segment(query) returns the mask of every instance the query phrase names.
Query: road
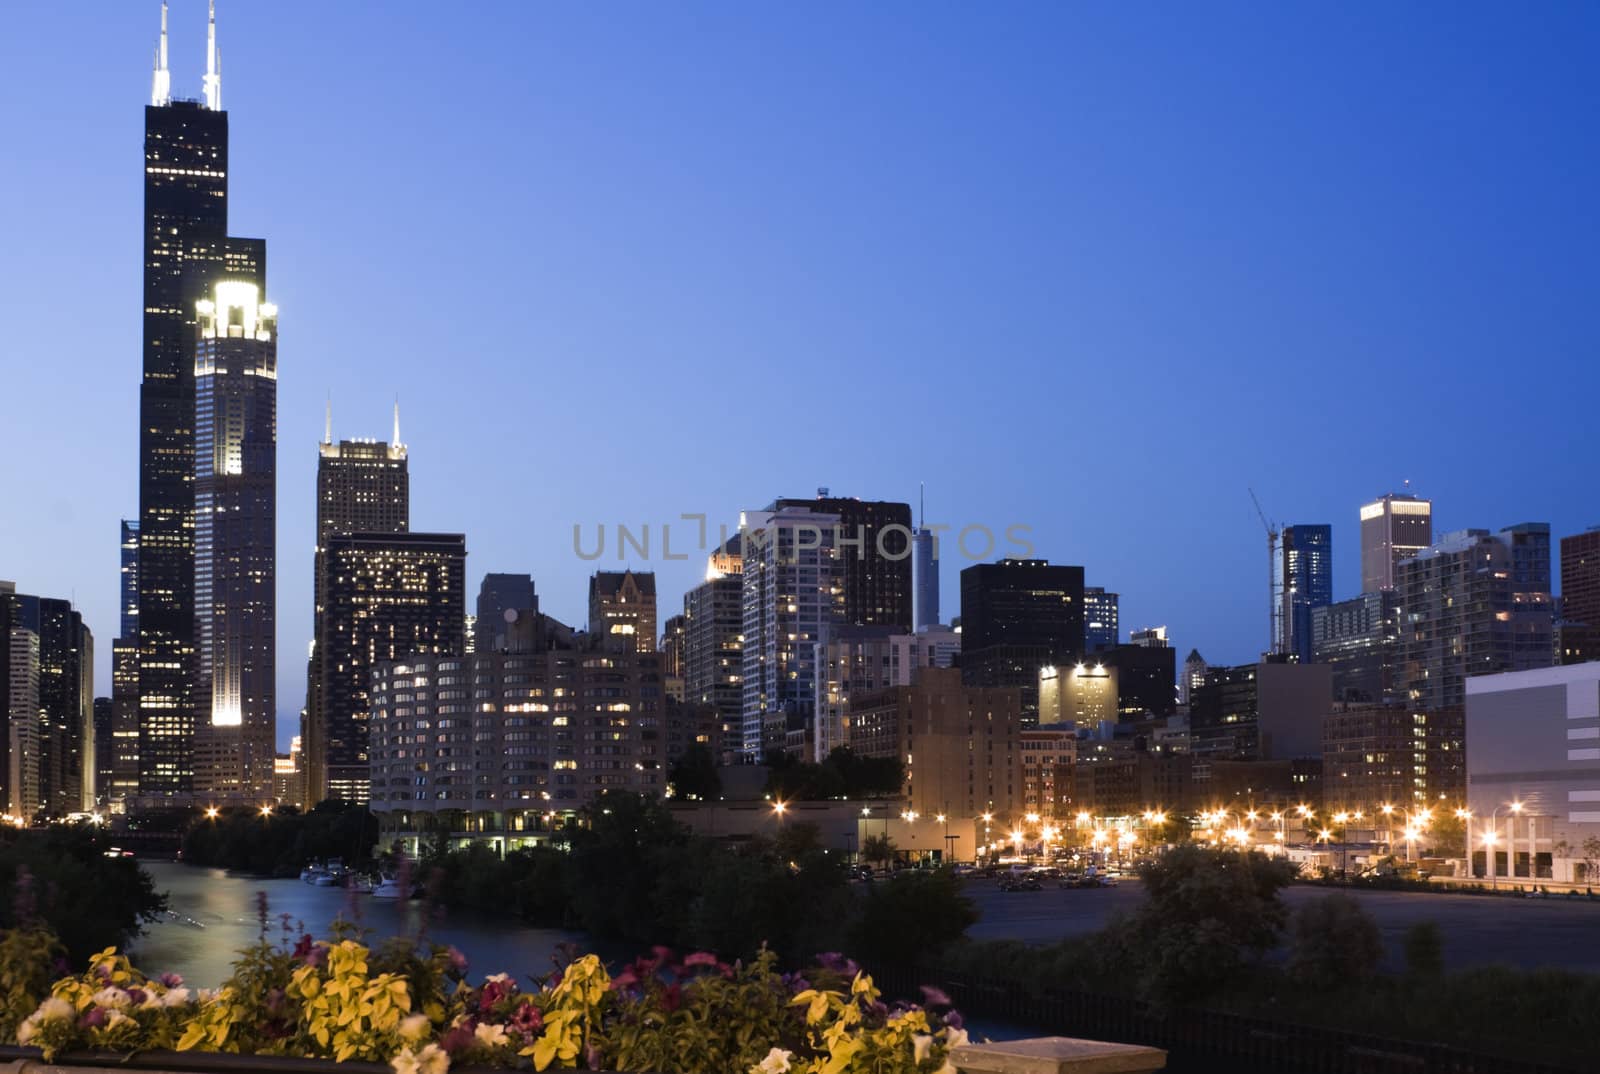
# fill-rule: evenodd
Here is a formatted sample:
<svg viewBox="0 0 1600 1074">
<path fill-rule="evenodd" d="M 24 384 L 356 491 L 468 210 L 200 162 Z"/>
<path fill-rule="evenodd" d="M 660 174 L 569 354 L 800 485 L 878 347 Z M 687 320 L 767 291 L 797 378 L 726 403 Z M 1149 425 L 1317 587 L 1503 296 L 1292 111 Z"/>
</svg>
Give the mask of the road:
<svg viewBox="0 0 1600 1074">
<path fill-rule="evenodd" d="M 1351 891 L 1375 917 L 1384 935 L 1389 963 L 1399 968 L 1402 934 L 1415 923 L 1432 920 L 1441 927 L 1447 969 L 1501 964 L 1524 968 L 1558 968 L 1600 974 L 1600 903 L 1405 892 Z M 1037 945 L 1100 929 L 1117 910 L 1132 910 L 1143 898 L 1138 882 L 1125 881 L 1116 889 L 1060 890 L 1050 886 L 1039 892 L 1001 893 L 993 881 L 971 880 L 965 887 L 983 916 L 968 934 L 975 939 L 1015 939 Z M 1328 894 L 1330 889 L 1297 884 L 1285 892 L 1290 909 Z"/>
</svg>

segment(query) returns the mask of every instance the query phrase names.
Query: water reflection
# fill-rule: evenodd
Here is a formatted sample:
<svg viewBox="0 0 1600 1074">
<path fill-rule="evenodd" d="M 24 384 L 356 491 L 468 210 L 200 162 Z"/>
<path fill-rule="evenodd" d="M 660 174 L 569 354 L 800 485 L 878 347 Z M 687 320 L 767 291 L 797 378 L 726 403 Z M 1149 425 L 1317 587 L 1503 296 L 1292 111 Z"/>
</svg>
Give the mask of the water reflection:
<svg viewBox="0 0 1600 1074">
<path fill-rule="evenodd" d="M 177 972 L 194 986 L 215 987 L 227 978 L 238 951 L 255 941 L 259 933 L 258 896 L 265 893 L 272 937 L 278 938 L 283 913 L 315 935 L 325 937 L 332 922 L 341 916 L 371 930 L 371 941 L 396 935 L 414 936 L 422 927 L 437 942 L 453 944 L 467 956 L 473 976 L 503 971 L 518 975 L 546 972 L 551 966 L 551 956 L 562 942 L 575 942 L 586 950 L 594 949 L 581 932 L 528 928 L 509 921 L 438 912 L 426 922 L 421 902 L 375 899 L 329 887 L 316 887 L 294 879 L 265 880 L 232 876 L 222 871 L 162 862 L 142 862 L 159 889 L 168 894 L 169 915 L 150 925 L 133 946 L 134 963 L 149 973 Z M 608 959 L 627 957 L 632 951 L 600 951 Z"/>
</svg>

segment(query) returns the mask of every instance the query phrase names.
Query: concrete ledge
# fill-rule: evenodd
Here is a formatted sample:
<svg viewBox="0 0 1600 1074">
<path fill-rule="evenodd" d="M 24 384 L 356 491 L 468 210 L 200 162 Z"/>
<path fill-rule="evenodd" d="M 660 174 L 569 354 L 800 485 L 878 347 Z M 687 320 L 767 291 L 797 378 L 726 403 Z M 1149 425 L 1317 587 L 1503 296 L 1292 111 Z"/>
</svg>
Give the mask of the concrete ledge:
<svg viewBox="0 0 1600 1074">
<path fill-rule="evenodd" d="M 1046 1037 L 994 1043 L 963 1045 L 952 1050 L 951 1059 L 962 1074 L 1144 1074 L 1164 1069 L 1168 1053 L 1156 1048 L 1063 1037 Z"/>
</svg>

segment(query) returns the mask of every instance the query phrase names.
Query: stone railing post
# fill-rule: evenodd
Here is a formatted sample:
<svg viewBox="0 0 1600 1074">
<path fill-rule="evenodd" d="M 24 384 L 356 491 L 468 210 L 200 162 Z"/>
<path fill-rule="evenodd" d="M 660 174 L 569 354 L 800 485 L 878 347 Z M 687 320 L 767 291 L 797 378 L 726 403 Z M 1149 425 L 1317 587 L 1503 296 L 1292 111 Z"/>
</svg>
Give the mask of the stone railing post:
<svg viewBox="0 0 1600 1074">
<path fill-rule="evenodd" d="M 1162 1070 L 1166 1064 L 1166 1051 L 1157 1048 L 1063 1037 L 1044 1037 L 992 1043 L 963 1045 L 952 1050 L 950 1058 L 962 1074 L 1145 1074 Z"/>
</svg>

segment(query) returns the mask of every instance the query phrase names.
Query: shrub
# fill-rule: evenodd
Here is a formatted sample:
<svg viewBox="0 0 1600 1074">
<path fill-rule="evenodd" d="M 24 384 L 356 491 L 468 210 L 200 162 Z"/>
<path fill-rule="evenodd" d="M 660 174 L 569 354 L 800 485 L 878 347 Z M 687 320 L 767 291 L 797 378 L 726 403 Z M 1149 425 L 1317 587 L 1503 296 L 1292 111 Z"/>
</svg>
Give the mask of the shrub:
<svg viewBox="0 0 1600 1074">
<path fill-rule="evenodd" d="M 860 916 L 851 933 L 851 947 L 872 964 L 910 967 L 964 936 L 966 929 L 978 920 L 978 912 L 949 869 L 929 871 L 906 871 L 870 888 L 862 903 Z"/>
<path fill-rule="evenodd" d="M 1288 969 L 1291 976 L 1302 984 L 1317 988 L 1332 990 L 1359 984 L 1370 979 L 1377 971 L 1383 952 L 1381 935 L 1377 923 L 1355 898 L 1337 892 L 1305 904 L 1296 911 L 1291 927 L 1292 945 Z"/>
<path fill-rule="evenodd" d="M 1407 973 L 1417 978 L 1434 978 L 1443 973 L 1443 948 L 1442 933 L 1435 921 L 1418 922 L 1406 930 L 1403 940 L 1404 957 Z"/>
</svg>

